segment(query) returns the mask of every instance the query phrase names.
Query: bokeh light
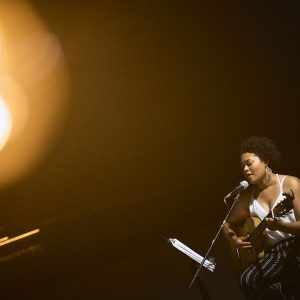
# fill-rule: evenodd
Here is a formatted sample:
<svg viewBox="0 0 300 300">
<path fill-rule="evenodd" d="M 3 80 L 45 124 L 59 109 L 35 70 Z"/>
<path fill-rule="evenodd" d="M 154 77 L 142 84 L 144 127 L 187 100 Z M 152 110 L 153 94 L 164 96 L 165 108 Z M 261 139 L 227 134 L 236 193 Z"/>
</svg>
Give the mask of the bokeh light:
<svg viewBox="0 0 300 300">
<path fill-rule="evenodd" d="M 2 148 L 3 148 L 7 141 L 11 132 L 12 122 L 11 114 L 9 109 L 6 103 L 2 97 L 0 95 L 0 152 Z"/>
<path fill-rule="evenodd" d="M 27 1 L 0 1 L 0 96 L 0 147 L 0 188 L 14 183 L 28 175 L 46 156 L 62 130 L 67 109 L 69 90 L 69 77 L 63 51 L 58 38 L 51 32 L 38 14 Z"/>
</svg>

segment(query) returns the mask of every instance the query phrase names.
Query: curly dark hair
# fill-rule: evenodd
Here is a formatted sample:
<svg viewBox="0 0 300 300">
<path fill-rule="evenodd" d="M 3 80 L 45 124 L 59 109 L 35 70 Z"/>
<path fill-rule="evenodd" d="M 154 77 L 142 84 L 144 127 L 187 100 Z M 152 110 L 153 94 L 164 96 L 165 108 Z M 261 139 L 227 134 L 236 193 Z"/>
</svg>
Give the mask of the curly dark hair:
<svg viewBox="0 0 300 300">
<path fill-rule="evenodd" d="M 252 136 L 242 142 L 240 146 L 239 153 L 241 155 L 247 152 L 256 154 L 260 159 L 272 166 L 276 165 L 279 163 L 281 154 L 278 151 L 275 145 L 271 139 L 267 137 L 253 136 Z"/>
</svg>

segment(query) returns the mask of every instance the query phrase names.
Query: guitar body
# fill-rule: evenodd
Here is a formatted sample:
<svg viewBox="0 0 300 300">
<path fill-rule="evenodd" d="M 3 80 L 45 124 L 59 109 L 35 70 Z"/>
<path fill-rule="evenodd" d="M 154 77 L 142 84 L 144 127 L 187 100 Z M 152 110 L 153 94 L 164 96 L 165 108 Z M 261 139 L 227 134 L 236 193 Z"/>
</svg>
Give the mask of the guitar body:
<svg viewBox="0 0 300 300">
<path fill-rule="evenodd" d="M 238 227 L 236 230 L 236 234 L 240 237 L 244 237 L 248 236 L 246 241 L 251 242 L 253 248 L 249 249 L 238 249 L 230 243 L 230 251 L 234 269 L 239 277 L 243 271 L 252 264 L 258 260 L 264 258 L 265 240 L 265 230 L 267 226 L 266 218 L 270 218 L 284 216 L 291 213 L 293 206 L 294 194 L 292 190 L 291 191 L 292 195 L 286 193 L 282 193 L 283 200 L 276 205 L 268 214 L 262 221 L 257 217 L 251 217 L 247 218 L 242 227 Z"/>
<path fill-rule="evenodd" d="M 237 249 L 234 245 L 230 244 L 230 253 L 234 269 L 237 276 L 240 276 L 243 271 L 252 264 L 261 259 L 265 256 L 264 251 L 264 245 L 265 235 L 266 234 L 262 233 L 259 238 L 252 242 L 252 249 Z M 248 236 L 252 234 L 261 222 L 261 220 L 257 217 L 248 217 L 243 225 L 243 226 L 237 228 L 236 232 L 238 236 Z"/>
</svg>

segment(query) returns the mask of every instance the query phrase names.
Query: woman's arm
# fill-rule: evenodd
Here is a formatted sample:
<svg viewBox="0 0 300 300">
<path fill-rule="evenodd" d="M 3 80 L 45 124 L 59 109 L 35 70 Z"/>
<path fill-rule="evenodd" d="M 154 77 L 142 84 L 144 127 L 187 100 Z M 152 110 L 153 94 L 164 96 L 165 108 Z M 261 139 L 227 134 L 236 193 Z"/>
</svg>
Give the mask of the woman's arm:
<svg viewBox="0 0 300 300">
<path fill-rule="evenodd" d="M 289 194 L 291 194 L 291 190 L 293 191 L 294 197 L 295 197 L 293 201 L 295 217 L 296 218 L 296 222 L 284 222 L 277 218 L 270 218 L 266 219 L 268 226 L 269 229 L 274 231 L 277 230 L 287 233 L 288 233 L 296 235 L 300 235 L 300 180 L 296 177 L 291 176 L 287 176 L 284 185 L 284 191 Z"/>
<path fill-rule="evenodd" d="M 246 219 L 249 215 L 249 200 L 250 198 L 249 191 L 242 192 L 239 198 L 236 202 L 232 210 L 232 211 L 227 220 L 228 221 L 224 223 L 223 228 L 223 232 L 226 238 L 237 247 L 240 248 L 248 248 L 252 247 L 250 242 L 246 242 L 247 237 L 239 237 L 236 232 L 236 229 L 238 225 L 242 225 Z"/>
</svg>

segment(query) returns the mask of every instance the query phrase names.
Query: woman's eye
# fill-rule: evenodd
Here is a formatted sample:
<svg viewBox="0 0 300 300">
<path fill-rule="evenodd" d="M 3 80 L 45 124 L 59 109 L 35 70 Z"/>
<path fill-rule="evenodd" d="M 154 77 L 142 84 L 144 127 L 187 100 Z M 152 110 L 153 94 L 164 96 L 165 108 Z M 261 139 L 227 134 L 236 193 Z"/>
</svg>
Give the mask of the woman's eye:
<svg viewBox="0 0 300 300">
<path fill-rule="evenodd" d="M 242 170 L 245 166 L 250 167 L 251 166 L 253 162 L 248 162 L 246 163 L 241 165 Z"/>
</svg>

